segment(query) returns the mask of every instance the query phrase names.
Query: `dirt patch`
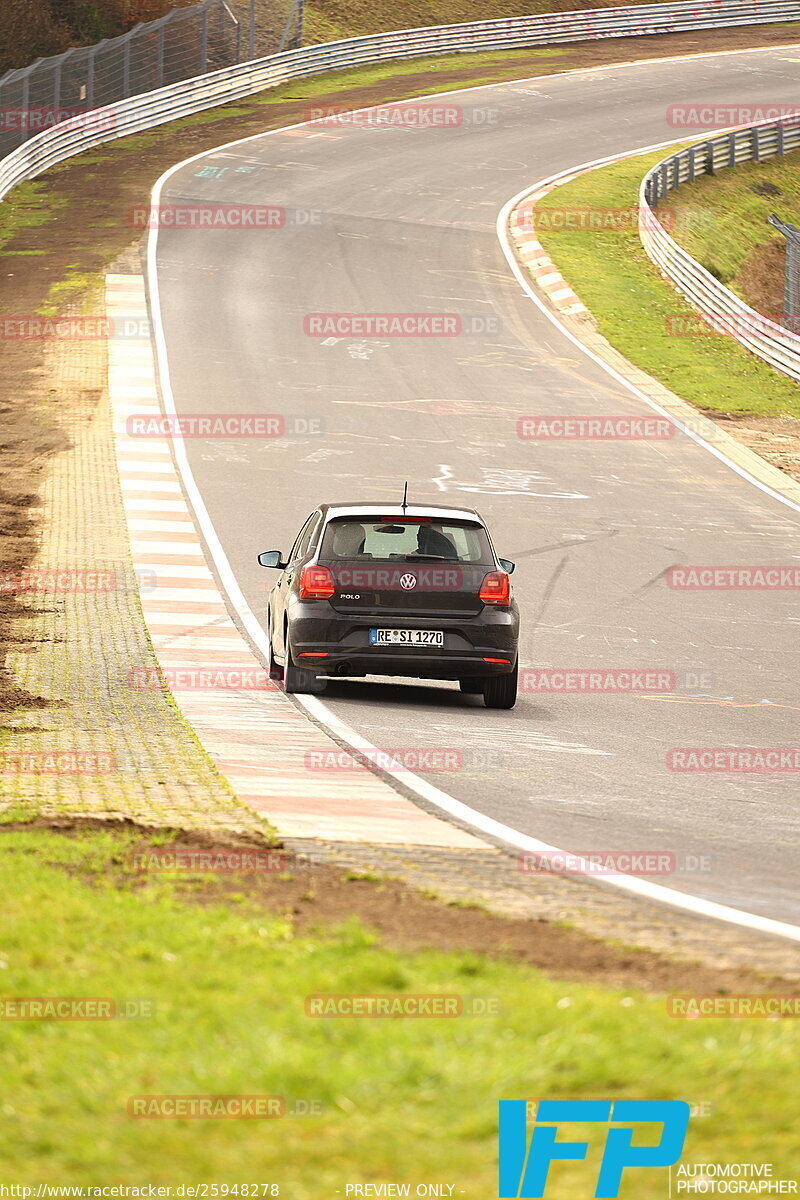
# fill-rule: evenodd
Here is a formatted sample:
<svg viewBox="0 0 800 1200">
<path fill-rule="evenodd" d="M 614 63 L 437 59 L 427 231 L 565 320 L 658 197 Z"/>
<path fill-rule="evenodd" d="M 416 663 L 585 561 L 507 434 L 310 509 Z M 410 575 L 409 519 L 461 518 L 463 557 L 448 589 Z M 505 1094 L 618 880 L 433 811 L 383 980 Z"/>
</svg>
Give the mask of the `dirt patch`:
<svg viewBox="0 0 800 1200">
<path fill-rule="evenodd" d="M 761 417 L 720 413 L 710 410 L 703 410 L 716 422 L 739 441 L 769 462 L 800 482 L 800 419 L 791 416 Z"/>
<path fill-rule="evenodd" d="M 262 99 L 235 104 L 233 116 L 217 109 L 212 120 L 173 123 L 153 132 L 103 146 L 48 172 L 34 189 L 27 184 L 1 203 L 34 213 L 46 204 L 50 219 L 38 224 L 25 223 L 6 240 L 0 252 L 0 315 L 29 315 L 45 310 L 52 285 L 79 278 L 90 282 L 137 240 L 127 215 L 132 207 L 145 201 L 156 178 L 176 162 L 230 140 L 302 120 L 309 100 L 293 97 L 291 84 Z M 0 402 L 3 429 L 0 452 L 0 572 L 28 566 L 36 554 L 38 521 L 37 494 L 49 458 L 68 444 L 68 428 L 75 411 L 89 415 L 94 398 L 77 384 L 68 394 L 59 393 L 47 372 L 44 342 L 4 339 Z M 786 44 L 792 35 L 789 28 L 768 27 L 599 41 L 570 45 L 567 55 L 548 59 L 525 52 L 511 52 L 501 65 L 476 67 L 467 56 L 454 57 L 452 71 L 418 73 L 359 87 L 344 87 L 341 77 L 320 84 L 314 103 L 360 106 L 437 91 L 448 86 L 469 85 L 478 73 L 482 80 L 497 81 L 627 61 L 747 47 Z M 26 636 L 24 610 L 33 600 L 0 590 L 0 664 L 10 649 L 36 651 L 37 645 Z M 0 711 L 37 703 L 16 686 L 6 670 L 0 667 Z M 69 294 L 73 303 L 81 298 L 77 285 Z"/>
<path fill-rule="evenodd" d="M 358 873 L 311 862 L 283 850 L 277 870 L 225 875 L 193 875 L 178 884 L 178 892 L 185 904 L 224 904 L 235 893 L 237 906 L 254 907 L 290 920 L 298 932 L 328 931 L 354 917 L 376 933 L 382 945 L 407 953 L 425 949 L 474 953 L 535 967 L 551 977 L 653 993 L 678 992 L 708 994 L 779 992 L 795 994 L 793 985 L 779 975 L 768 976 L 744 969 L 713 969 L 646 951 L 613 945 L 579 931 L 541 920 L 506 917 L 463 904 L 447 904 L 391 878 L 358 877 Z M 109 884 L 122 888 L 143 888 L 158 872 L 137 871 L 136 855 L 145 855 L 148 862 L 160 855 L 230 855 L 269 850 L 264 841 L 250 836 L 220 839 L 209 835 L 179 833 L 165 845 L 161 829 L 157 847 L 144 829 L 141 838 L 123 847 L 107 867 L 81 871 L 71 866 L 69 872 L 91 885 Z M 95 829 L 129 831 L 140 828 L 133 823 L 71 820 L 5 826 L 5 830 L 44 828 L 75 837 Z"/>
<path fill-rule="evenodd" d="M 780 241 L 772 240 L 766 241 L 752 250 L 745 260 L 739 274 L 740 291 L 746 303 L 759 312 L 766 315 L 783 313 L 784 309 L 784 281 L 786 258 L 786 245 L 782 237 Z"/>
</svg>

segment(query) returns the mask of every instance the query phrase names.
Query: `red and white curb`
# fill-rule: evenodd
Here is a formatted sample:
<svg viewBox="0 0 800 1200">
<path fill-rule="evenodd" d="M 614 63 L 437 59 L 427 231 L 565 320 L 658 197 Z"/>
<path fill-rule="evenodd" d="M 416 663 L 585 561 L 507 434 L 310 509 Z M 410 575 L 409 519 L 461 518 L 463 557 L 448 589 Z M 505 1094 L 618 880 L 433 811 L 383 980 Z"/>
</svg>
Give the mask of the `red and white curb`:
<svg viewBox="0 0 800 1200">
<path fill-rule="evenodd" d="M 109 386 L 120 480 L 134 568 L 140 581 L 141 604 L 156 657 L 176 704 L 218 769 L 242 801 L 265 817 L 286 837 L 462 849 L 488 849 L 485 842 L 417 807 L 369 769 L 355 761 L 298 709 L 272 681 L 230 615 L 205 553 L 175 466 L 169 436 L 133 436 L 128 418 L 162 417 L 150 339 L 121 336 L 119 332 L 109 340 Z M 111 330 L 147 329 L 147 307 L 142 276 L 109 274 L 106 281 L 106 306 Z M 126 685 L 141 691 L 162 685 L 146 664 L 132 663 Z M 348 763 L 343 769 L 316 769 L 320 750 Z"/>
<path fill-rule="evenodd" d="M 519 259 L 530 275 L 538 288 L 544 293 L 558 311 L 573 316 L 588 314 L 588 310 L 557 269 L 534 234 L 534 224 L 533 212 L 537 203 L 550 189 L 546 189 L 526 198 L 525 202 L 513 211 L 510 220 L 510 232 Z"/>
</svg>

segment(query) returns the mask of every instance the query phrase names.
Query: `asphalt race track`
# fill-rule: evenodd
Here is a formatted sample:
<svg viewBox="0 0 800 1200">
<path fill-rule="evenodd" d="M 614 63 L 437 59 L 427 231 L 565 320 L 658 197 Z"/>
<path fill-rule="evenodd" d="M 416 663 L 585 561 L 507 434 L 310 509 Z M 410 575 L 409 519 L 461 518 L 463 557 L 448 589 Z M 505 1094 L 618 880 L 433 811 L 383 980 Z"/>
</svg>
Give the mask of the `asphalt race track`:
<svg viewBox="0 0 800 1200">
<path fill-rule="evenodd" d="M 461 769 L 425 776 L 459 800 L 522 832 L 572 851 L 643 849 L 675 852 L 679 869 L 658 882 L 764 916 L 798 924 L 798 774 L 682 774 L 666 768 L 671 747 L 796 747 L 800 704 L 800 611 L 792 591 L 678 591 L 667 586 L 663 574 L 672 564 L 797 564 L 800 559 L 800 513 L 762 491 L 682 433 L 661 441 L 533 443 L 517 438 L 517 418 L 538 414 L 653 414 L 580 351 L 521 293 L 496 236 L 496 215 L 509 198 L 536 181 L 584 162 L 680 137 L 667 122 L 667 105 L 685 102 L 796 104 L 799 50 L 774 49 L 541 78 L 453 94 L 436 102 L 464 108 L 461 125 L 425 129 L 334 126 L 266 135 L 184 165 L 165 183 L 161 204 L 214 201 L 286 206 L 289 223 L 272 231 L 160 230 L 157 251 L 161 311 L 175 402 L 179 413 L 276 413 L 318 421 L 323 433 L 268 439 L 186 441 L 191 469 L 239 585 L 261 620 L 273 574 L 256 566 L 257 551 L 289 547 L 306 514 L 320 501 L 399 500 L 407 477 L 413 501 L 475 506 L 488 521 L 498 552 L 518 562 L 513 581 L 523 617 L 522 666 L 672 670 L 678 679 L 672 695 L 522 693 L 513 712 L 490 711 L 451 684 L 330 682 L 324 701 L 333 713 L 381 748 L 438 747 L 462 751 Z M 460 313 L 468 332 L 451 338 L 310 337 L 303 328 L 311 313 L 421 313 Z"/>
</svg>

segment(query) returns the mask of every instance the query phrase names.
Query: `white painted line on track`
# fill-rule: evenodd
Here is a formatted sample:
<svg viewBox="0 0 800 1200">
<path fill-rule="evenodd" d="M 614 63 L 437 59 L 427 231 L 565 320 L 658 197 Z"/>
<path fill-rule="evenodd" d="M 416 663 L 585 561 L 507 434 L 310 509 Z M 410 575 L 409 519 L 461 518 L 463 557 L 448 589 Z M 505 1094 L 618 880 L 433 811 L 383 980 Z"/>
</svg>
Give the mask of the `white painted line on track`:
<svg viewBox="0 0 800 1200">
<path fill-rule="evenodd" d="M 683 893 L 630 875 L 607 875 L 602 881 L 643 900 L 653 901 L 703 917 L 718 920 L 757 932 L 800 942 L 800 927 Z M 192 472 L 181 435 L 172 437 L 175 459 L 185 492 L 215 565 L 222 587 L 252 642 L 267 661 L 267 635 L 246 602 L 212 522 Z M 564 851 L 505 825 L 463 803 L 413 773 L 402 769 L 398 762 L 397 770 L 381 767 L 379 772 L 393 779 L 430 804 L 473 829 L 494 837 L 521 851 L 563 855 Z M 800 507 L 754 478 L 652 401 L 590 351 L 549 312 L 527 283 L 508 243 L 506 231 L 510 212 L 522 199 L 543 186 L 541 182 L 513 197 L 502 209 L 497 221 L 498 235 L 513 273 L 528 296 L 565 336 L 628 390 L 676 424 L 685 433 L 743 478 L 773 498 L 800 512 Z M 158 227 L 149 231 L 147 250 L 147 279 L 162 401 L 167 415 L 178 415 L 171 383 L 157 267 Z M 776 46 L 740 51 L 724 51 L 586 69 L 462 89 L 395 102 L 399 104 L 520 83 L 557 80 L 567 76 L 651 65 L 655 62 L 678 62 L 736 54 L 774 52 L 785 47 Z M 372 743 L 345 724 L 318 697 L 296 696 L 296 701 L 326 729 L 356 750 L 381 753 Z M 303 127 L 302 123 L 238 139 L 198 154 L 174 165 L 156 181 L 150 203 L 157 209 L 164 186 L 172 176 L 193 163 L 227 149 Z M 688 140 L 685 136 L 599 160 L 597 164 L 660 149 Z M 544 184 L 580 169 L 574 167 L 553 177 Z M 322 829 L 309 829 L 309 836 L 327 836 Z M 578 858 L 581 872 L 589 870 L 589 863 Z M 354 112 L 368 111 L 371 105 Z M 711 130 L 703 140 L 715 135 Z"/>
</svg>

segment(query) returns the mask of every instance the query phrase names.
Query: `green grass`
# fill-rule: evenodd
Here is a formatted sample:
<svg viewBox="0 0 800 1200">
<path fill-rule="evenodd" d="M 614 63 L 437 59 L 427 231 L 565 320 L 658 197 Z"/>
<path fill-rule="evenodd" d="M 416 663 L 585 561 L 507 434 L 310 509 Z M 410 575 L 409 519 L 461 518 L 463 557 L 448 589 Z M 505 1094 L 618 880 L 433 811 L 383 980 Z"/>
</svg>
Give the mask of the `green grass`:
<svg viewBox="0 0 800 1200">
<path fill-rule="evenodd" d="M 77 264 L 71 264 L 64 279 L 55 282 L 49 287 L 46 301 L 38 310 L 38 314 L 47 317 L 55 317 L 69 310 L 70 306 L 76 306 L 83 312 L 95 310 L 103 294 L 104 277 L 100 274 L 82 271 Z"/>
<path fill-rule="evenodd" d="M 4 1022 L 0 1051 L 0 1150 L 6 1178 L 28 1183 L 276 1181 L 295 1200 L 323 1200 L 346 1182 L 444 1180 L 481 1200 L 495 1194 L 497 1099 L 548 1096 L 672 1097 L 713 1104 L 713 1114 L 691 1124 L 686 1159 L 770 1159 L 786 1175 L 798 1151 L 795 1111 L 797 1034 L 792 1021 L 681 1021 L 665 1017 L 663 998 L 551 980 L 528 968 L 467 953 L 420 952 L 401 955 L 380 946 L 359 923 L 299 935 L 289 915 L 268 915 L 244 895 L 235 906 L 192 904 L 164 877 L 141 888 L 118 888 L 108 880 L 131 846 L 134 835 L 108 831 L 70 837 L 34 829 L 0 833 L 0 883 L 5 900 L 0 965 L 2 996 L 92 996 L 152 999 L 153 1018 L 104 1022 Z M 502 1016 L 450 1019 L 311 1019 L 304 1014 L 304 996 L 319 993 L 443 992 L 502 998 Z M 267 1121 L 133 1120 L 125 1111 L 129 1096 L 160 1094 L 266 1094 L 320 1101 L 322 1116 Z M 596 1159 L 559 1169 L 562 1200 L 588 1196 Z M 665 1172 L 648 1171 L 623 1186 L 622 1200 L 665 1196 Z"/>
<path fill-rule="evenodd" d="M 594 231 L 578 229 L 539 229 L 537 235 L 556 265 L 598 321 L 600 332 L 629 360 L 699 408 L 726 412 L 800 416 L 800 393 L 793 382 L 770 369 L 731 338 L 720 336 L 686 337 L 670 333 L 670 321 L 683 317 L 693 321 L 697 314 L 661 276 L 643 251 L 634 222 L 625 223 L 633 227 Z M 548 194 L 536 208 L 541 212 L 565 208 L 629 208 L 637 206 L 639 182 L 650 166 L 664 158 L 663 150 L 591 171 Z"/>
<path fill-rule="evenodd" d="M 45 224 L 54 217 L 65 202 L 59 203 L 55 201 L 50 193 L 45 181 L 32 181 L 16 186 L 0 203 L 0 250 L 20 232 L 25 229 L 31 229 Z"/>
<path fill-rule="evenodd" d="M 770 242 L 784 243 L 782 235 L 766 223 L 772 212 L 788 223 L 800 225 L 800 150 L 785 156 L 759 163 L 744 164 L 734 169 L 722 170 L 713 176 L 706 176 L 671 193 L 668 206 L 675 211 L 678 224 L 678 241 L 700 262 L 727 286 L 741 295 L 740 273 L 750 253 Z M 763 188 L 779 190 L 779 195 L 760 195 Z"/>
</svg>

